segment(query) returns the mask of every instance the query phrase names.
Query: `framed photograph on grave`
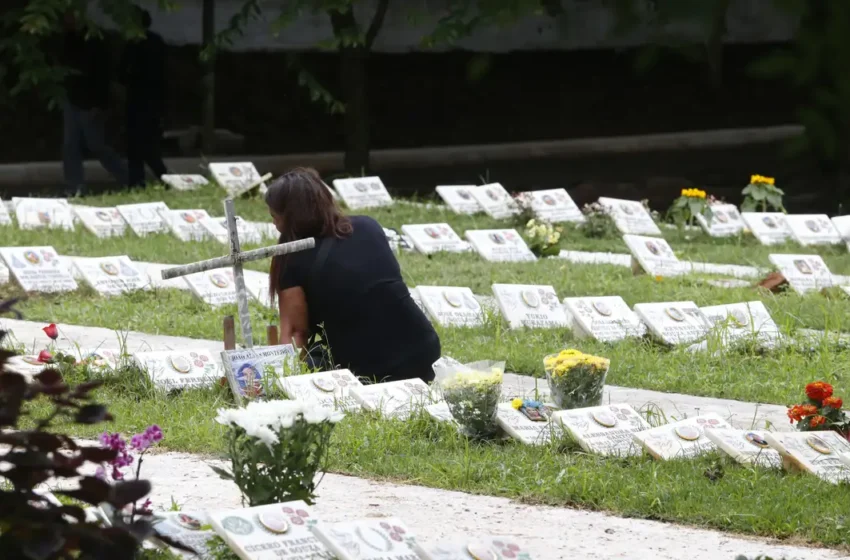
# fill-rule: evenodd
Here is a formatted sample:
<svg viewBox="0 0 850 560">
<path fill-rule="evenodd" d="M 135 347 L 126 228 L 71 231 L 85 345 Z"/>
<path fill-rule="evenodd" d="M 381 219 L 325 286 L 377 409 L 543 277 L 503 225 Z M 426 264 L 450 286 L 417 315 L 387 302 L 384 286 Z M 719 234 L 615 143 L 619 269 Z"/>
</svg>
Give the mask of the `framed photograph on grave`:
<svg viewBox="0 0 850 560">
<path fill-rule="evenodd" d="M 473 188 L 469 191 L 473 198 L 487 215 L 494 219 L 506 219 L 512 217 L 521 211 L 511 196 L 500 183 L 492 183 Z"/>
<path fill-rule="evenodd" d="M 786 243 L 792 239 L 791 231 L 785 220 L 785 214 L 780 212 L 742 212 L 741 216 L 747 227 L 761 244 L 766 245 L 773 245 Z"/>
<path fill-rule="evenodd" d="M 515 229 L 499 229 L 495 230 L 466 230 L 465 235 L 466 239 L 470 242 L 475 250 L 486 260 L 492 262 L 524 262 L 537 261 L 536 257 L 528 247 L 524 240 Z"/>
<path fill-rule="evenodd" d="M 232 269 L 221 268 L 187 275 L 184 278 L 190 289 L 197 297 L 206 303 L 214 307 L 229 304 L 236 303 L 236 290 Z"/>
<path fill-rule="evenodd" d="M 44 228 L 53 229 L 62 229 L 68 231 L 74 231 L 74 214 L 67 200 L 63 198 L 25 198 L 13 197 L 12 202 L 15 209 L 16 220 L 20 229 L 25 230 Z"/>
<path fill-rule="evenodd" d="M 361 406 L 351 393 L 352 389 L 364 386 L 348 369 L 337 370 L 303 375 L 287 376 L 280 380 L 281 388 L 290 399 L 307 401 L 312 402 L 325 409 L 344 411 L 359 411 Z"/>
<path fill-rule="evenodd" d="M 6 206 L 6 203 L 0 200 L 0 226 L 7 226 L 12 225 L 12 220 L 8 210 Z"/>
<path fill-rule="evenodd" d="M 393 204 L 393 200 L 379 177 L 374 176 L 372 177 L 366 177 L 342 179 L 335 179 L 332 184 L 340 197 L 348 208 L 352 210 L 388 206 Z"/>
<path fill-rule="evenodd" d="M 708 207 L 709 218 L 708 219 L 702 214 L 698 214 L 696 217 L 697 222 L 710 237 L 725 237 L 737 235 L 743 232 L 745 225 L 737 207 L 732 204 L 713 204 Z"/>
<path fill-rule="evenodd" d="M 785 278 L 792 289 L 799 294 L 804 294 L 811 291 L 817 291 L 834 286 L 833 276 L 820 256 L 816 255 L 770 254 L 769 260 Z"/>
<path fill-rule="evenodd" d="M 85 282 L 100 294 L 108 296 L 119 295 L 143 289 L 149 282 L 145 274 L 137 268 L 131 260 L 125 255 L 120 256 L 88 258 L 72 257 L 73 266 L 77 269 Z"/>
<path fill-rule="evenodd" d="M 202 221 L 212 219 L 205 210 L 197 209 L 184 209 L 182 210 L 165 210 L 160 212 L 162 218 L 172 233 L 181 241 L 202 241 L 208 237 L 207 229 L 202 225 Z"/>
<path fill-rule="evenodd" d="M 562 328 L 568 326 L 568 320 L 562 304 L 552 286 L 503 284 L 493 284 L 492 289 L 496 300 L 503 315 L 508 321 L 511 328 Z"/>
<path fill-rule="evenodd" d="M 510 537 L 498 536 L 488 536 L 453 542 L 440 542 L 430 546 L 425 546 L 418 542 L 414 544 L 414 549 L 421 559 L 428 560 L 466 560 L 470 559 L 503 560 L 515 559 L 528 560 L 538 560 L 539 557 L 533 557 L 527 547 Z"/>
<path fill-rule="evenodd" d="M 244 399 L 253 400 L 264 396 L 268 387 L 278 387 L 284 377 L 298 372 L 298 357 L 293 346 L 289 344 L 284 345 L 268 346 L 222 351 L 221 358 L 225 370 L 225 374 L 237 404 L 241 404 Z"/>
<path fill-rule="evenodd" d="M 504 431 L 513 438 L 527 445 L 544 445 L 561 440 L 561 428 L 559 424 L 552 421 L 553 415 L 557 409 L 552 405 L 541 404 L 527 411 L 524 407 L 517 409 L 510 402 L 498 404 L 497 422 Z"/>
<path fill-rule="evenodd" d="M 667 242 L 661 238 L 625 234 L 623 239 L 641 270 L 652 276 L 668 277 L 681 275 L 687 272 L 686 266 L 679 260 Z"/>
<path fill-rule="evenodd" d="M 733 429 L 730 425 L 716 414 L 710 413 L 696 417 L 633 433 L 633 438 L 654 458 L 660 460 L 686 459 L 714 451 L 717 446 L 706 435 L 706 431 L 713 429 Z"/>
<path fill-rule="evenodd" d="M 637 201 L 600 197 L 598 201 L 599 203 L 611 217 L 619 231 L 624 234 L 658 236 L 662 235 L 661 231 L 649 212 L 641 202 Z"/>
<path fill-rule="evenodd" d="M 743 340 L 750 340 L 758 342 L 760 346 L 768 348 L 776 347 L 782 340 L 782 334 L 762 301 L 755 301 L 713 306 L 702 307 L 701 310 L 712 325 L 711 331 L 717 338 L 720 344 L 724 346 Z"/>
<path fill-rule="evenodd" d="M 372 384 L 352 387 L 351 394 L 364 410 L 380 413 L 382 417 L 405 420 L 415 412 L 431 404 L 435 401 L 427 384 L 419 378 Z"/>
<path fill-rule="evenodd" d="M 74 212 L 76 216 L 86 229 L 99 238 L 104 238 L 123 235 L 126 231 L 127 225 L 117 208 L 111 207 L 98 208 L 88 207 L 74 207 Z"/>
<path fill-rule="evenodd" d="M 170 210 L 164 202 L 152 202 L 148 203 L 141 203 L 115 206 L 127 224 L 134 233 L 139 236 L 145 236 L 152 233 L 159 233 L 168 231 L 169 227 L 160 213 Z"/>
<path fill-rule="evenodd" d="M 448 252 L 462 252 L 471 250 L 469 244 L 459 237 L 448 223 L 435 223 L 433 224 L 407 224 L 402 226 L 402 231 L 411 241 L 415 249 L 424 254 L 431 254 L 443 251 Z"/>
<path fill-rule="evenodd" d="M 745 465 L 772 468 L 782 468 L 782 460 L 778 452 L 772 448 L 765 438 L 765 433 L 757 430 L 713 429 L 706 431 L 706 436 L 722 451 L 738 462 Z"/>
<path fill-rule="evenodd" d="M 485 317 L 481 304 L 468 287 L 418 286 L 416 290 L 429 316 L 441 326 L 448 327 L 471 327 L 483 325 Z"/>
<path fill-rule="evenodd" d="M 183 191 L 190 191 L 198 189 L 209 184 L 208 180 L 204 176 L 196 174 L 186 174 L 182 175 L 174 174 L 161 175 L 161 181 L 176 190 Z"/>
<path fill-rule="evenodd" d="M 71 273 L 66 267 L 62 265 L 55 250 L 51 246 L 43 247 L 0 247 L 0 255 L 13 276 L 24 291 L 29 292 L 63 292 L 76 290 L 78 286 Z"/>
<path fill-rule="evenodd" d="M 220 162 L 218 163 L 209 163 L 208 168 L 212 179 L 230 194 L 235 194 L 250 188 L 259 183 L 259 190 L 261 194 L 265 193 L 267 189 L 266 183 L 261 182 L 262 177 L 255 166 L 252 162 Z"/>
<path fill-rule="evenodd" d="M 147 373 L 154 386 L 167 391 L 178 389 L 206 387 L 216 384 L 223 375 L 221 364 L 211 351 L 204 349 L 175 350 L 142 352 L 133 353 L 132 358 L 140 368 Z"/>
<path fill-rule="evenodd" d="M 417 557 L 413 547 L 416 542 L 415 534 L 399 519 L 391 517 L 375 519 L 367 519 L 329 524 L 323 523 L 313 528 L 313 534 L 340 560 L 384 560 Z"/>
<path fill-rule="evenodd" d="M 850 443 L 836 432 L 830 431 L 819 431 L 815 432 L 770 432 L 764 433 L 764 439 L 779 453 L 783 460 L 783 466 L 787 470 L 812 474 L 829 483 L 836 484 L 843 482 L 850 482 L 850 467 L 842 460 L 841 455 L 850 453 Z"/>
<path fill-rule="evenodd" d="M 647 326 L 649 332 L 660 341 L 671 346 L 693 343 L 705 338 L 711 325 L 706 317 L 693 301 L 651 303 L 635 304 L 634 311 Z"/>
<path fill-rule="evenodd" d="M 564 298 L 563 303 L 566 311 L 571 321 L 571 327 L 574 333 L 580 338 L 591 338 L 604 342 L 613 342 L 632 337 L 640 337 L 646 335 L 646 326 L 628 305 L 621 296 L 601 296 L 597 297 L 582 297 Z"/>
<path fill-rule="evenodd" d="M 484 210 L 470 192 L 477 186 L 473 185 L 460 185 L 456 186 L 436 186 L 436 192 L 452 211 L 458 214 L 471 215 Z"/>
<path fill-rule="evenodd" d="M 806 246 L 829 244 L 838 244 L 842 243 L 842 239 L 841 235 L 827 215 L 823 214 L 789 214 L 784 217 L 792 235 L 793 239 L 801 245 Z"/>
<path fill-rule="evenodd" d="M 553 421 L 558 422 L 569 435 L 588 453 L 607 456 L 617 456 L 622 457 L 640 455 L 643 449 L 634 441 L 633 434 L 650 429 L 650 424 L 628 404 L 612 404 L 601 406 L 560 411 L 554 412 Z"/>
<path fill-rule="evenodd" d="M 530 202 L 532 212 L 537 218 L 552 223 L 562 223 L 566 222 L 581 223 L 587 220 L 564 188 L 524 192 L 520 195 Z"/>
</svg>

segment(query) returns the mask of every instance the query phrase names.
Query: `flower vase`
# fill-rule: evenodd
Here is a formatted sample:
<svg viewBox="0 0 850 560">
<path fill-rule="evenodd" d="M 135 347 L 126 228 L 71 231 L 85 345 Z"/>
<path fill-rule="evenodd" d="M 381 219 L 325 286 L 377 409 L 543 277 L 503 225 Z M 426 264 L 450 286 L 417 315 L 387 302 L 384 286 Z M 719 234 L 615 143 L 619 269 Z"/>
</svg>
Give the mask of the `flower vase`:
<svg viewBox="0 0 850 560">
<path fill-rule="evenodd" d="M 443 395 L 452 416 L 458 424 L 459 431 L 466 436 L 473 439 L 486 439 L 491 438 L 499 434 L 501 430 L 497 421 L 498 406 L 501 394 L 501 383 L 477 387 L 466 387 L 443 390 Z"/>
</svg>

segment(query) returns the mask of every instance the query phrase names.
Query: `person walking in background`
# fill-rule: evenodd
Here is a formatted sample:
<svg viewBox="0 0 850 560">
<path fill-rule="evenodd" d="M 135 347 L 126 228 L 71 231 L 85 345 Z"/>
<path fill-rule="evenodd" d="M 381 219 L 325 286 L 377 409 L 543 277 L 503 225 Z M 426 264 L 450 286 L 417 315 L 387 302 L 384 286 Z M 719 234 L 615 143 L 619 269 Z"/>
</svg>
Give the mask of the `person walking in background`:
<svg viewBox="0 0 850 560">
<path fill-rule="evenodd" d="M 107 145 L 105 137 L 105 120 L 109 102 L 109 92 L 111 77 L 111 63 L 104 41 L 96 37 L 86 37 L 72 11 L 65 14 L 62 62 L 71 71 L 64 80 L 65 96 L 61 104 L 64 118 L 63 147 L 63 168 L 66 196 L 79 196 L 85 194 L 84 157 L 86 148 L 121 185 L 127 184 L 127 169 L 118 154 Z"/>
<path fill-rule="evenodd" d="M 164 110 L 165 92 L 165 43 L 160 35 L 150 31 L 152 20 L 150 13 L 138 6 L 139 19 L 145 32 L 143 37 L 128 44 L 123 54 L 120 66 L 120 77 L 127 90 L 126 117 L 127 149 L 130 186 L 143 186 L 145 182 L 145 165 L 147 164 L 158 178 L 167 173 L 167 169 L 162 159 L 161 147 L 162 139 L 162 118 Z"/>
</svg>

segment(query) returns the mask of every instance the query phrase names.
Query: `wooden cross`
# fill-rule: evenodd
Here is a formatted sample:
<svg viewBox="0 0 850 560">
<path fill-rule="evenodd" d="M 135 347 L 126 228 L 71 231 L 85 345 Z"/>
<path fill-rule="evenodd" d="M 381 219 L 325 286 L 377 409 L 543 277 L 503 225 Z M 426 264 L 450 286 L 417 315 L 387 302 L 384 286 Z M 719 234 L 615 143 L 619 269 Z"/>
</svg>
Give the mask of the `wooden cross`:
<svg viewBox="0 0 850 560">
<path fill-rule="evenodd" d="M 275 256 L 298 252 L 314 248 L 315 244 L 314 238 L 309 238 L 248 251 L 241 252 L 237 229 L 233 200 L 229 198 L 224 201 L 225 212 L 230 244 L 230 254 L 225 256 L 162 270 L 161 276 L 165 280 L 229 266 L 233 269 L 238 311 L 245 348 L 253 348 L 253 340 L 248 303 L 249 298 L 246 290 L 243 272 L 243 263 Z"/>
</svg>

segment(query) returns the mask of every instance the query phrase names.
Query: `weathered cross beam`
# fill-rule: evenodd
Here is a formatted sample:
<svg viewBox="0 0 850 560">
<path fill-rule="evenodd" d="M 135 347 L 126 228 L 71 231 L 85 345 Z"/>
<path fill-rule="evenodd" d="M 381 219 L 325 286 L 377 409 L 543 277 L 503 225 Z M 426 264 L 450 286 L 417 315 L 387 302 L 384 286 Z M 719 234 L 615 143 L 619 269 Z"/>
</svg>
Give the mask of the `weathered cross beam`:
<svg viewBox="0 0 850 560">
<path fill-rule="evenodd" d="M 244 252 L 240 251 L 240 242 L 238 237 L 233 200 L 229 198 L 224 201 L 225 212 L 230 242 L 230 254 L 225 256 L 162 270 L 162 278 L 165 280 L 224 267 L 232 267 L 234 275 L 235 286 L 238 310 L 244 343 L 247 348 L 253 348 L 253 338 L 248 305 L 248 297 L 243 274 L 243 263 L 275 256 L 307 250 L 315 247 L 315 239 L 309 238 Z"/>
</svg>

